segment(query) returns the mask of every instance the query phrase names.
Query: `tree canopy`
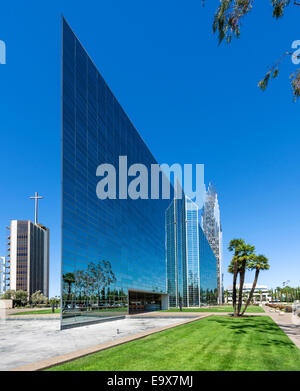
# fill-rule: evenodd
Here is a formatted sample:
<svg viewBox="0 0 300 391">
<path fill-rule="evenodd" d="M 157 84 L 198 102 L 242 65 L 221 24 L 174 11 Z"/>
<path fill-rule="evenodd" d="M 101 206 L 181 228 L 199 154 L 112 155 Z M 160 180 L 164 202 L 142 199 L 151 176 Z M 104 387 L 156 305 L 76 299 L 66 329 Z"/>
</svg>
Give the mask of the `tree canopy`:
<svg viewBox="0 0 300 391">
<path fill-rule="evenodd" d="M 220 0 L 220 4 L 215 13 L 213 23 L 213 32 L 218 34 L 218 40 L 220 45 L 223 41 L 230 43 L 233 38 L 239 38 L 241 33 L 241 23 L 244 17 L 254 8 L 258 1 L 259 0 Z M 287 51 L 281 55 L 277 61 L 268 69 L 263 79 L 258 82 L 259 88 L 263 91 L 266 89 L 270 80 L 275 78 L 279 75 L 280 65 L 285 57 L 296 56 L 296 59 L 300 57 L 289 51 Z M 273 9 L 272 16 L 276 19 L 282 18 L 287 7 L 292 6 L 300 6 L 300 2 L 288 0 L 270 0 Z M 300 95 L 300 68 L 290 75 L 291 84 L 294 100 L 298 99 Z"/>
</svg>

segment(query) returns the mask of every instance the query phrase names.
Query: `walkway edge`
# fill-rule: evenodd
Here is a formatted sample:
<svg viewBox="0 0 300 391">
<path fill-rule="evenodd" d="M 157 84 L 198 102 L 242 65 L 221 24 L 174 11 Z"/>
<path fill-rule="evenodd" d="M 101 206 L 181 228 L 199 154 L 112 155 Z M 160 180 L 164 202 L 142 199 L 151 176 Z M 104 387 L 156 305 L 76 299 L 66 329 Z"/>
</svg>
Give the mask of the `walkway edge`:
<svg viewBox="0 0 300 391">
<path fill-rule="evenodd" d="M 284 313 L 284 315 L 279 315 L 279 313 L 272 313 L 270 312 L 270 308 L 268 306 L 268 310 L 266 307 L 265 310 L 267 314 L 287 336 L 296 346 L 299 350 L 300 348 L 300 328 L 294 324 L 293 324 L 291 318 L 290 320 L 291 314 L 292 313 Z M 287 320 L 286 316 L 287 317 L 288 315 L 289 319 Z"/>
<path fill-rule="evenodd" d="M 78 359 L 89 355 L 95 353 L 117 346 L 133 341 L 141 339 L 150 335 L 158 333 L 178 326 L 186 324 L 211 316 L 211 314 L 203 314 L 203 315 L 174 324 L 146 331 L 133 335 L 117 339 L 113 341 L 100 344 L 62 355 L 53 357 L 48 359 L 11 369 L 8 371 L 37 371 L 47 369 L 52 367 L 58 365 Z"/>
</svg>

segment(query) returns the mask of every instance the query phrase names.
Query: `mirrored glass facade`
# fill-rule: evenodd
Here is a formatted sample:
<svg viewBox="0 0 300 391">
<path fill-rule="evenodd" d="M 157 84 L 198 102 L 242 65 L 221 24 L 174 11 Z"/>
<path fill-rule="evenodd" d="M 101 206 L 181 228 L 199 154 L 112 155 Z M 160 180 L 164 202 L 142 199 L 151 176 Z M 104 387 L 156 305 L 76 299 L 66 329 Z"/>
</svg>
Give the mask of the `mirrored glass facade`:
<svg viewBox="0 0 300 391">
<path fill-rule="evenodd" d="M 165 213 L 170 201 L 161 199 L 109 199 L 101 200 L 97 197 L 96 190 L 99 179 L 96 175 L 97 166 L 108 162 L 118 168 L 119 156 L 127 156 L 127 165 L 142 163 L 149 168 L 156 161 L 67 23 L 63 19 L 62 98 L 62 328 L 91 321 L 105 320 L 126 315 L 129 310 L 136 311 L 160 309 L 163 294 L 166 294 Z M 118 179 L 116 193 L 119 193 Z"/>
<path fill-rule="evenodd" d="M 223 282 L 222 259 L 222 230 L 220 218 L 220 211 L 217 192 L 215 187 L 210 182 L 208 188 L 205 194 L 205 199 L 202 211 L 201 223 L 202 229 L 216 257 L 217 263 L 218 289 L 219 303 L 222 304 L 223 300 Z"/>
<path fill-rule="evenodd" d="M 216 304 L 218 295 L 217 286 L 217 267 L 216 258 L 201 228 L 200 222 L 199 207 L 186 196 L 182 199 L 174 199 L 171 203 L 166 212 L 166 219 L 165 223 L 166 229 L 167 276 L 167 289 L 169 296 L 169 303 L 170 307 L 180 306 L 180 304 L 184 307 L 195 307 L 210 304 Z"/>
</svg>

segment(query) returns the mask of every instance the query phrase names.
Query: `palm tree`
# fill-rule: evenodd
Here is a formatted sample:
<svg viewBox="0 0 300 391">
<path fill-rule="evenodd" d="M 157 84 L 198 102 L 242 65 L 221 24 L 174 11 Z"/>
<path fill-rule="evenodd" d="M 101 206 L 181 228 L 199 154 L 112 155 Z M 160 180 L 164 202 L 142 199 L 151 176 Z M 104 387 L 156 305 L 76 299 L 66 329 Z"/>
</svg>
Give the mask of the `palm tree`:
<svg viewBox="0 0 300 391">
<path fill-rule="evenodd" d="M 245 275 L 246 270 L 249 262 L 253 259 L 255 247 L 251 245 L 245 243 L 245 241 L 241 239 L 235 239 L 231 241 L 228 248 L 230 251 L 235 250 L 234 256 L 229 266 L 228 271 L 233 274 L 233 299 L 234 317 L 239 316 L 241 310 L 243 298 L 243 290 Z M 240 284 L 239 289 L 237 294 L 236 282 L 238 274 L 240 278 Z M 238 294 L 238 305 L 236 298 Z"/>
<path fill-rule="evenodd" d="M 239 260 L 238 256 L 241 252 L 242 246 L 246 245 L 245 241 L 242 239 L 234 239 L 229 242 L 228 250 L 232 252 L 234 251 L 234 255 L 232 259 L 231 263 L 228 269 L 229 272 L 233 274 L 233 283 L 232 298 L 233 304 L 234 314 L 235 318 L 237 316 L 236 305 L 236 286 L 237 278 L 239 270 Z"/>
<path fill-rule="evenodd" d="M 256 285 L 257 285 L 258 277 L 261 270 L 268 270 L 269 268 L 268 258 L 267 258 L 263 255 L 256 255 L 258 256 L 254 256 L 248 266 L 248 269 L 253 270 L 255 269 L 255 275 L 251 291 L 250 292 L 247 302 L 243 310 L 241 315 L 245 315 L 244 314 L 247 308 L 250 303 L 254 293 Z"/>
<path fill-rule="evenodd" d="M 240 251 L 239 257 L 240 269 L 239 273 L 240 275 L 240 282 L 238 306 L 237 312 L 239 316 L 241 309 L 242 305 L 243 293 L 243 288 L 246 270 L 248 267 L 249 262 L 254 259 L 255 255 L 254 253 L 255 249 L 255 247 L 251 245 L 247 244 L 243 245 Z"/>
</svg>

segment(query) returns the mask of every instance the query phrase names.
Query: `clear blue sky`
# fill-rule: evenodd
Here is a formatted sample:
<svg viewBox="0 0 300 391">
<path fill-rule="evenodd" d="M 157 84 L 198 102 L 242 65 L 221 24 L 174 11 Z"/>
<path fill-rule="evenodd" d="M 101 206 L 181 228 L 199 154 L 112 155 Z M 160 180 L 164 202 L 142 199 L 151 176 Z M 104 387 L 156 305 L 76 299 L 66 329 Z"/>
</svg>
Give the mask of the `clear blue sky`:
<svg viewBox="0 0 300 391">
<path fill-rule="evenodd" d="M 63 13 L 158 161 L 162 163 L 205 163 L 205 182 L 213 181 L 218 189 L 224 237 L 224 265 L 225 287 L 231 283 L 231 276 L 226 271 L 231 256 L 226 249 L 230 238 L 241 237 L 253 244 L 270 259 L 271 269 L 262 275 L 259 282 L 274 287 L 287 280 L 293 285 L 300 285 L 300 199 L 299 174 L 300 160 L 299 103 L 292 103 L 288 75 L 297 68 L 288 60 L 283 64 L 281 77 L 263 94 L 257 87 L 257 81 L 262 78 L 267 67 L 285 51 L 290 49 L 292 41 L 300 38 L 299 11 L 291 8 L 283 19 L 276 22 L 271 16 L 271 7 L 268 0 L 260 1 L 244 22 L 240 39 L 229 46 L 217 46 L 217 37 L 212 34 L 212 17 L 219 0 L 209 0 L 203 9 L 200 0 L 155 0 L 148 2 L 139 0 L 39 1 L 8 1 L 1 5 L 0 24 L 0 40 L 5 40 L 7 47 L 7 65 L 0 65 L 1 160 L 0 223 L 0 254 L 6 255 L 5 228 L 10 219 L 34 219 L 34 204 L 28 197 L 37 191 L 46 197 L 40 204 L 40 221 L 51 228 L 51 272 L 50 295 L 59 294 L 60 248 L 60 53 L 61 46 L 60 17 Z"/>
</svg>

